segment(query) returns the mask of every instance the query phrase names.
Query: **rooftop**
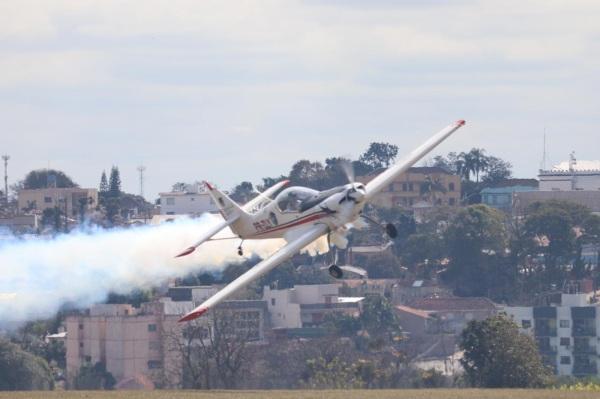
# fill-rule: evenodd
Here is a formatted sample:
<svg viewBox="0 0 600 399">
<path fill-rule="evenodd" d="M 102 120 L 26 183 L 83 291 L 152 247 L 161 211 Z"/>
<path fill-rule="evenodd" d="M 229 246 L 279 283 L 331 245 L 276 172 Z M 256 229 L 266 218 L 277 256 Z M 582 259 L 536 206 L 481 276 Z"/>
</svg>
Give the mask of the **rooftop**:
<svg viewBox="0 0 600 399">
<path fill-rule="evenodd" d="M 600 171 L 600 160 L 578 160 L 573 163 L 573 170 L 578 171 Z M 570 161 L 564 161 L 552 167 L 551 172 L 566 172 L 570 171 Z"/>
<path fill-rule="evenodd" d="M 444 298 L 425 298 L 417 299 L 410 303 L 410 307 L 414 309 L 428 311 L 456 311 L 479 310 L 495 310 L 496 308 L 495 304 L 490 299 L 483 297 L 448 297 Z"/>
</svg>

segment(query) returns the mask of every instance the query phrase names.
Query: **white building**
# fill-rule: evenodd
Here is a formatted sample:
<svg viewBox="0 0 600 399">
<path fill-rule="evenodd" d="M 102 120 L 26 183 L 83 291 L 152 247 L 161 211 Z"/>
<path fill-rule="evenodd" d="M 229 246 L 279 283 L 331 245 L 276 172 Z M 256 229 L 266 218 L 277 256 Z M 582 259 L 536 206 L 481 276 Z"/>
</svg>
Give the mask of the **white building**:
<svg viewBox="0 0 600 399">
<path fill-rule="evenodd" d="M 555 166 L 550 170 L 540 170 L 539 177 L 539 191 L 574 191 L 578 190 L 589 191 L 596 191 L 600 190 L 600 161 L 579 161 L 575 159 L 574 154 L 571 154 L 569 161 L 565 161 Z"/>
<path fill-rule="evenodd" d="M 267 303 L 272 328 L 289 328 L 318 327 L 324 320 L 326 315 L 330 313 L 345 313 L 351 315 L 358 315 L 363 297 L 340 297 L 338 284 L 316 284 L 314 285 L 297 285 L 293 288 L 278 290 L 265 286 L 263 292 L 263 298 Z"/>
<path fill-rule="evenodd" d="M 176 215 L 181 214 L 197 216 L 203 213 L 209 212 L 213 213 L 218 211 L 216 205 L 202 184 L 197 183 L 192 185 L 187 185 L 183 191 L 176 191 L 159 193 L 161 208 L 161 215 Z"/>
<path fill-rule="evenodd" d="M 522 331 L 535 337 L 541 354 L 547 364 L 554 368 L 555 372 L 559 375 L 588 376 L 598 376 L 600 347 L 600 339 L 597 334 L 600 329 L 600 305 L 597 301 L 595 292 L 591 288 L 591 280 L 577 289 L 573 289 L 561 295 L 561 302 L 550 306 L 532 307 L 505 307 L 501 310 L 511 317 L 520 327 Z"/>
</svg>

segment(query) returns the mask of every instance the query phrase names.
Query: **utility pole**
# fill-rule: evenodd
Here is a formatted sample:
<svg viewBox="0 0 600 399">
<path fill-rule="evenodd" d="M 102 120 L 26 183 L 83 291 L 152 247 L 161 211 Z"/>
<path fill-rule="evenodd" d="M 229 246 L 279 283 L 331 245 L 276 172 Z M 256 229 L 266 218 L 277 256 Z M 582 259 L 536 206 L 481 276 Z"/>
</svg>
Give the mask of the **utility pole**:
<svg viewBox="0 0 600 399">
<path fill-rule="evenodd" d="M 8 203 L 8 181 L 7 168 L 10 157 L 9 155 L 4 155 L 3 154 L 2 159 L 4 162 L 4 198 L 7 205 Z"/>
<path fill-rule="evenodd" d="M 144 195 L 144 172 L 146 169 L 146 167 L 142 165 L 141 165 L 137 167 L 138 173 L 139 171 L 140 189 L 140 196 L 143 197 Z"/>
</svg>

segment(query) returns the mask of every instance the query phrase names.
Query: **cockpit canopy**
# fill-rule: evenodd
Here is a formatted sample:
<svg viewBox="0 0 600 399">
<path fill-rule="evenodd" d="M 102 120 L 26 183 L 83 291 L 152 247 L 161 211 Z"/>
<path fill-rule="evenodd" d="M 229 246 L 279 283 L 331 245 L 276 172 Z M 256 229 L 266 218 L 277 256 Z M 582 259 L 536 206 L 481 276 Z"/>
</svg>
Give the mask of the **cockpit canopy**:
<svg viewBox="0 0 600 399">
<path fill-rule="evenodd" d="M 303 187 L 291 187 L 282 191 L 275 199 L 276 204 L 282 212 L 298 212 L 302 209 L 302 205 L 312 199 L 319 195 L 319 191 Z"/>
</svg>

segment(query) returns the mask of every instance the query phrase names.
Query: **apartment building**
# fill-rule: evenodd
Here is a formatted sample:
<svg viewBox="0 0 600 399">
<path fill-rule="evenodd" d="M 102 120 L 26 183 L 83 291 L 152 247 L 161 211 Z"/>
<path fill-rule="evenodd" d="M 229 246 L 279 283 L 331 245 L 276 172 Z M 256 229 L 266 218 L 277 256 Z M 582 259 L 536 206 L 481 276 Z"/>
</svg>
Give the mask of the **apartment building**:
<svg viewBox="0 0 600 399">
<path fill-rule="evenodd" d="M 263 299 L 267 304 L 272 328 L 297 329 L 319 327 L 323 322 L 328 314 L 337 313 L 342 313 L 355 316 L 360 313 L 360 302 L 365 298 L 361 297 L 343 297 L 339 295 L 339 284 L 318 284 L 316 285 L 297 285 L 293 288 L 283 289 L 277 289 L 265 286 L 263 292 Z"/>
<path fill-rule="evenodd" d="M 18 204 L 18 211 L 20 214 L 33 213 L 41 213 L 45 210 L 57 207 L 61 209 L 68 217 L 77 218 L 82 212 L 86 213 L 95 208 L 98 204 L 98 191 L 93 188 L 58 188 L 50 187 L 39 189 L 24 189 L 19 191 L 17 200 Z"/>
<path fill-rule="evenodd" d="M 161 209 L 161 215 L 179 215 L 184 214 L 186 215 L 197 216 L 207 212 L 213 213 L 218 212 L 218 208 L 202 184 L 197 183 L 192 185 L 186 185 L 182 191 L 175 191 L 159 193 Z"/>
<path fill-rule="evenodd" d="M 392 183 L 388 187 L 383 189 L 374 197 L 373 201 L 376 205 L 389 208 L 396 207 L 420 211 L 424 208 L 429 208 L 437 206 L 450 206 L 452 207 L 460 205 L 461 191 L 461 181 L 460 176 L 451 173 L 440 167 L 412 167 L 402 174 Z M 367 183 L 385 170 L 378 170 L 366 176 L 359 177 L 358 180 L 364 183 Z"/>
<path fill-rule="evenodd" d="M 583 377 L 588 376 L 598 376 L 600 348 L 600 339 L 597 334 L 600 329 L 600 315 L 596 292 L 593 289 L 591 280 L 574 281 L 567 285 L 560 297 L 559 303 L 536 307 L 505 307 L 501 310 L 511 317 L 519 326 L 521 331 L 534 337 L 544 360 L 558 375 Z"/>
<path fill-rule="evenodd" d="M 167 297 L 155 302 L 144 304 L 138 309 L 126 304 L 108 305 L 94 305 L 87 313 L 68 316 L 66 319 L 67 379 L 74 379 L 82 365 L 102 362 L 119 383 L 142 376 L 164 386 L 177 386 L 180 381 L 182 367 L 181 352 L 177 350 L 178 344 L 185 334 L 182 329 L 185 325 L 177 322 L 181 316 L 195 307 L 198 302 L 184 298 L 181 292 L 177 292 L 178 300 Z M 241 331 L 252 341 L 260 342 L 264 340 L 267 321 L 266 313 L 267 309 L 265 301 L 226 301 L 217 307 L 218 309 L 231 311 L 236 331 Z M 210 322 L 209 316 L 197 320 L 199 328 Z M 194 289 L 190 288 L 190 297 L 201 298 L 202 294 L 193 293 Z"/>
</svg>

